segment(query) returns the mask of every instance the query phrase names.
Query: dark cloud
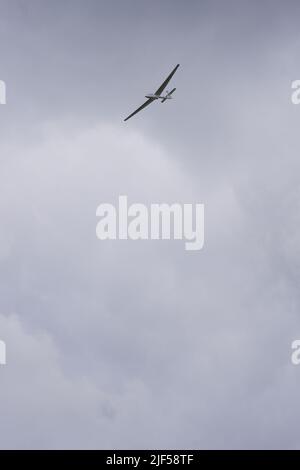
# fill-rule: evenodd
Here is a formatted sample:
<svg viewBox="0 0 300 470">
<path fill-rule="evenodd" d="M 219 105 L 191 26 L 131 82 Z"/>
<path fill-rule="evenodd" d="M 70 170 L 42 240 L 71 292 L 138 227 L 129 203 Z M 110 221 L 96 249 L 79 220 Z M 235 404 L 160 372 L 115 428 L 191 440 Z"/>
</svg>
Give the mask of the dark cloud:
<svg viewBox="0 0 300 470">
<path fill-rule="evenodd" d="M 298 128 L 300 109 L 290 103 L 291 81 L 300 78 L 298 63 L 299 35 L 297 22 L 299 2 L 211 1 L 153 1 L 86 1 L 0 1 L 0 79 L 7 81 L 7 105 L 0 107 L 1 142 L 0 209 L 0 338 L 7 342 L 7 366 L 0 369 L 0 444 L 2 448 L 151 448 L 299 448 L 297 437 L 299 370 L 290 363 L 291 343 L 299 334 L 299 155 Z M 126 193 L 132 202 L 202 202 L 206 209 L 205 248 L 199 252 L 186 253 L 182 242 L 100 242 L 96 237 L 96 209 L 100 202 L 117 202 L 118 195 Z M 152 91 L 178 62 L 182 65 L 174 77 L 177 99 L 162 106 L 156 103 L 124 125 L 122 119 Z"/>
</svg>

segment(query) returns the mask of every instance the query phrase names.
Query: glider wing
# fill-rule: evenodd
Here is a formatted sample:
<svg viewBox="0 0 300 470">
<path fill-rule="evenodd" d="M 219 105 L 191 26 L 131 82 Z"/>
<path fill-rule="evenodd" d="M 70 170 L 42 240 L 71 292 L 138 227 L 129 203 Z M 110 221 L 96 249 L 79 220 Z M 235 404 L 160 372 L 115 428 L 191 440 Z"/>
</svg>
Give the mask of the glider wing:
<svg viewBox="0 0 300 470">
<path fill-rule="evenodd" d="M 155 93 L 157 95 L 161 95 L 161 94 L 166 87 L 173 76 L 178 68 L 180 64 L 177 64 L 176 66 L 167 78 L 163 83 L 158 89 Z"/>
<path fill-rule="evenodd" d="M 126 118 L 123 120 L 126 121 L 143 109 L 153 102 L 153 100 L 154 99 L 150 98 L 137 109 Z"/>
</svg>

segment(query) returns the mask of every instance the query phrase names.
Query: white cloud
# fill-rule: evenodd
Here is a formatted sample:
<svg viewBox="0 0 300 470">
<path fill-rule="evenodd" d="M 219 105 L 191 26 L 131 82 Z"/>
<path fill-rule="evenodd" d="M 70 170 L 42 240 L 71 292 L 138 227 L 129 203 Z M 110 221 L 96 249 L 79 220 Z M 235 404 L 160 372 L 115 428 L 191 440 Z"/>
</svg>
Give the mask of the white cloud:
<svg viewBox="0 0 300 470">
<path fill-rule="evenodd" d="M 184 172 L 167 151 L 136 132 L 101 124 L 83 131 L 73 123 L 64 123 L 43 127 L 39 143 L 25 142 L 2 148 L 3 168 L 0 178 L 1 189 L 0 216 L 4 230 L 1 234 L 1 309 L 17 315 L 0 316 L 0 337 L 7 343 L 8 363 L 0 373 L 1 447 L 6 448 L 117 447 L 274 447 L 279 443 L 286 447 L 298 446 L 294 434 L 284 422 L 295 423 L 297 412 L 286 407 L 290 395 L 295 396 L 300 373 L 290 365 L 291 334 L 297 327 L 297 298 L 283 269 L 273 272 L 274 252 L 284 256 L 288 265 L 297 245 L 293 230 L 293 216 L 286 215 L 286 227 L 290 224 L 290 241 L 286 245 L 284 232 L 279 244 L 261 236 L 259 229 L 265 227 L 263 219 L 251 210 L 251 200 L 240 188 L 219 177 L 215 183 L 199 189 L 195 177 Z M 116 202 L 119 194 L 127 194 L 133 202 L 204 202 L 206 206 L 206 245 L 201 253 L 186 253 L 179 242 L 100 242 L 95 235 L 96 220 L 95 211 L 100 202 Z"/>
</svg>

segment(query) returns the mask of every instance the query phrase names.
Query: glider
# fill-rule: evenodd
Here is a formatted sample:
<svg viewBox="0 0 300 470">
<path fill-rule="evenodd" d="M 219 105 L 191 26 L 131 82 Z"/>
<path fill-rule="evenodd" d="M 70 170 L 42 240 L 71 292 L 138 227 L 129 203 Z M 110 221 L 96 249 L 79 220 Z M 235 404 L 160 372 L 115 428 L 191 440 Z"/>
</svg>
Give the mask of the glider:
<svg viewBox="0 0 300 470">
<path fill-rule="evenodd" d="M 158 99 L 161 99 L 161 103 L 165 103 L 164 102 L 169 99 L 172 99 L 172 95 L 176 88 L 173 88 L 170 92 L 166 90 L 166 94 L 163 96 L 161 95 L 178 68 L 180 64 L 177 64 L 176 66 L 166 79 L 154 94 L 149 94 L 144 97 L 148 98 L 148 100 L 144 103 L 142 105 L 126 118 L 123 120 L 126 121 L 132 117 L 140 111 L 146 107 L 154 101 Z"/>
</svg>

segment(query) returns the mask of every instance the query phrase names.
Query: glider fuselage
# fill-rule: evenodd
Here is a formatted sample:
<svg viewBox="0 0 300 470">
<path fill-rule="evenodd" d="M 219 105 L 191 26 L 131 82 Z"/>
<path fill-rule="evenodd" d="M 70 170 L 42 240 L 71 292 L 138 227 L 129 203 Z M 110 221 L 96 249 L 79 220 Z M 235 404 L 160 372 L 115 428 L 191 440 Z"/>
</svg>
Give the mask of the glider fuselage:
<svg viewBox="0 0 300 470">
<path fill-rule="evenodd" d="M 145 95 L 146 98 L 154 100 L 159 99 L 172 99 L 172 96 L 169 96 L 168 94 L 165 96 L 158 95 L 154 94 L 149 94 Z"/>
</svg>

